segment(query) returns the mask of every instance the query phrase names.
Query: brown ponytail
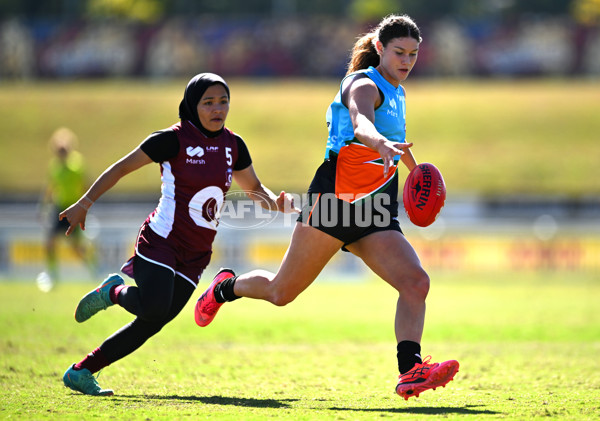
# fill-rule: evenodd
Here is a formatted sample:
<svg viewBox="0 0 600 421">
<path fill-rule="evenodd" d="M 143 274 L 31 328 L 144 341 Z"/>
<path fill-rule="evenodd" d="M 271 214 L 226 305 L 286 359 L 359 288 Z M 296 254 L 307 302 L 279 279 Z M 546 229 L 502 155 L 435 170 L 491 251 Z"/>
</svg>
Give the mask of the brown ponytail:
<svg viewBox="0 0 600 421">
<path fill-rule="evenodd" d="M 355 44 L 352 50 L 351 57 L 348 66 L 347 75 L 359 70 L 368 68 L 370 66 L 376 67 L 379 63 L 380 59 L 375 47 L 376 41 L 381 41 L 385 48 L 391 39 L 403 37 L 408 37 L 413 38 L 420 42 L 422 41 L 419 28 L 409 16 L 405 15 L 388 15 L 372 31 L 360 37 Z"/>
<path fill-rule="evenodd" d="M 370 32 L 358 39 L 353 48 L 350 61 L 348 65 L 347 75 L 359 70 L 368 68 L 370 66 L 378 66 L 380 59 L 374 45 L 376 34 L 375 32 Z"/>
</svg>

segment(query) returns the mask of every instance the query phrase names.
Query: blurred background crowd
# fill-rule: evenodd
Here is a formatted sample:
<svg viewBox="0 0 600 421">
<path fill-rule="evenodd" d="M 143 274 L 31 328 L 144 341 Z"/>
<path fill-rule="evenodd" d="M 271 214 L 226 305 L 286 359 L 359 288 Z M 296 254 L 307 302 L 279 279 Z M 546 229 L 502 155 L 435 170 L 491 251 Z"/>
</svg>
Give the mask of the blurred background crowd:
<svg viewBox="0 0 600 421">
<path fill-rule="evenodd" d="M 344 66 L 356 35 L 366 31 L 384 15 L 392 12 L 410 14 L 421 27 L 426 40 L 422 47 L 414 76 L 504 77 L 557 76 L 596 77 L 600 75 L 600 0 L 428 0 L 221 0 L 216 2 L 211 0 L 3 0 L 0 4 L 0 75 L 1 79 L 32 78 L 126 77 L 176 77 L 210 69 L 225 76 L 304 77 L 337 77 L 345 72 Z"/>
</svg>

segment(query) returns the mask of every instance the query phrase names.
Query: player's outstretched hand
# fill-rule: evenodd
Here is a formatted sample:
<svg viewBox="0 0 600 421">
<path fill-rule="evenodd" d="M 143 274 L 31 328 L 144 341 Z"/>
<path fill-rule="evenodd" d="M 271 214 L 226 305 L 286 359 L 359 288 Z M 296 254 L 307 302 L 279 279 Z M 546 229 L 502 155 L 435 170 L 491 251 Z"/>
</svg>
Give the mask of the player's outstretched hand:
<svg viewBox="0 0 600 421">
<path fill-rule="evenodd" d="M 85 230 L 85 222 L 87 214 L 87 209 L 81 206 L 77 202 L 68 208 L 63 211 L 59 214 L 59 220 L 66 218 L 70 225 L 65 234 L 68 236 L 72 233 L 74 229 L 78 226 L 83 230 Z"/>
<path fill-rule="evenodd" d="M 296 213 L 300 213 L 300 209 L 295 206 L 294 201 L 294 197 L 290 194 L 282 191 L 276 201 L 277 205 L 279 211 L 285 213 L 290 213 L 294 212 Z"/>
<path fill-rule="evenodd" d="M 390 168 L 394 167 L 394 160 L 395 156 L 402 155 L 404 154 L 404 150 L 413 146 L 413 143 L 402 143 L 387 141 L 380 143 L 377 149 L 377 153 L 378 152 L 382 158 L 384 165 L 383 172 L 385 177 L 388 173 Z"/>
</svg>

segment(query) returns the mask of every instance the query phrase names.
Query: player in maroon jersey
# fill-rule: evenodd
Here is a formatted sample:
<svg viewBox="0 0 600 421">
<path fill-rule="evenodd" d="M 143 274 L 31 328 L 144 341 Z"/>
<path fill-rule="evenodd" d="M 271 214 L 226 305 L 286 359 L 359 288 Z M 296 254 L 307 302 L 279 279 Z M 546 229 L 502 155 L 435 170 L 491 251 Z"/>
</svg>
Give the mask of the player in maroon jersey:
<svg viewBox="0 0 600 421">
<path fill-rule="evenodd" d="M 253 168 L 251 158 L 243 139 L 224 126 L 229 110 L 230 91 L 227 84 L 220 76 L 205 72 L 192 78 L 186 88 L 179 109 L 180 121 L 169 128 L 153 133 L 131 152 L 106 169 L 80 199 L 60 214 L 60 218 L 69 221 L 68 236 L 78 225 L 84 230 L 87 212 L 94 202 L 126 175 L 152 162 L 160 163 L 162 187 L 159 204 L 141 226 L 135 245 L 135 254 L 122 268 L 123 272 L 135 279 L 136 286 L 125 285 L 123 278 L 117 274 L 112 274 L 97 287 L 81 299 L 75 311 L 75 319 L 80 323 L 107 307 L 117 304 L 137 317 L 108 338 L 79 362 L 70 366 L 62 377 L 66 387 L 90 395 L 112 395 L 113 391 L 99 386 L 92 374 L 135 351 L 149 338 L 158 332 L 181 311 L 197 286 L 200 276 L 210 260 L 217 224 L 216 215 L 234 179 L 250 198 L 258 201 L 264 209 L 295 211 L 292 196 L 283 192 L 278 196 L 261 184 Z"/>
</svg>

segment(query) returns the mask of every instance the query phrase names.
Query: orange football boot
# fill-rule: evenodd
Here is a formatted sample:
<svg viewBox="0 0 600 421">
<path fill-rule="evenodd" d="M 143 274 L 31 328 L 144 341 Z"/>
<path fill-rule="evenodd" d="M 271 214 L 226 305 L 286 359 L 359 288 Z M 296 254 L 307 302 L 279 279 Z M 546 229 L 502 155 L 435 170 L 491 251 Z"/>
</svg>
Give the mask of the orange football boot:
<svg viewBox="0 0 600 421">
<path fill-rule="evenodd" d="M 440 363 L 430 363 L 431 356 L 427 356 L 422 363 L 418 363 L 409 371 L 399 376 L 399 380 L 396 389 L 396 393 L 407 400 L 412 396 L 418 397 L 424 391 L 431 389 L 435 390 L 438 387 L 444 387 L 450 381 L 451 381 L 459 370 L 459 364 L 456 360 L 451 360 Z"/>
</svg>

